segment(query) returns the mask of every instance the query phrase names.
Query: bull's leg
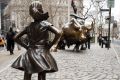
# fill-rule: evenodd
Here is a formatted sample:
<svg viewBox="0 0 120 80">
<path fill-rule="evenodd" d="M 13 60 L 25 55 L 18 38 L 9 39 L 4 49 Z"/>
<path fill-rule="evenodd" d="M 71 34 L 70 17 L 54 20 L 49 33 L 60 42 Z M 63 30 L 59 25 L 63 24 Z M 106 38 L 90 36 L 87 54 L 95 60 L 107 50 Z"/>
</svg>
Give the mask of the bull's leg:
<svg viewBox="0 0 120 80">
<path fill-rule="evenodd" d="M 81 50 L 83 50 L 83 43 L 81 46 Z"/>
<path fill-rule="evenodd" d="M 76 44 L 73 49 L 73 51 L 76 51 Z"/>
<path fill-rule="evenodd" d="M 86 47 L 85 49 L 84 44 L 81 45 L 81 50 L 86 50 Z"/>
<path fill-rule="evenodd" d="M 75 48 L 74 46 L 73 51 L 79 52 L 79 47 L 80 45 L 79 44 L 75 44 Z"/>
<path fill-rule="evenodd" d="M 87 49 L 88 44 L 89 43 L 85 42 L 85 46 Z"/>
<path fill-rule="evenodd" d="M 79 45 L 77 43 L 76 48 L 76 52 L 79 52 Z"/>
<path fill-rule="evenodd" d="M 80 41 L 77 41 L 76 46 L 76 51 L 79 52 Z"/>
<path fill-rule="evenodd" d="M 63 50 L 65 50 L 66 42 L 67 44 L 66 40 L 63 40 L 62 47 Z"/>
<path fill-rule="evenodd" d="M 67 44 L 63 43 L 65 42 L 61 40 L 61 42 L 60 40 L 57 46 L 58 49 L 62 49 L 65 50 L 65 45 Z"/>
</svg>

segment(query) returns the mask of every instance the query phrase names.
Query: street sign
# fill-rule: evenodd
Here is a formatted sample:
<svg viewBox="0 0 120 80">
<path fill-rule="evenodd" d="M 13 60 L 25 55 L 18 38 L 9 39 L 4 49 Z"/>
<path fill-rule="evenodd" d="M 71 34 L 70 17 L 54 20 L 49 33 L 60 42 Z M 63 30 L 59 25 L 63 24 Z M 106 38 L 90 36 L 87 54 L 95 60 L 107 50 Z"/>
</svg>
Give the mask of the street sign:
<svg viewBox="0 0 120 80">
<path fill-rule="evenodd" d="M 109 9 L 100 9 L 100 11 L 109 11 Z"/>
<path fill-rule="evenodd" d="M 107 7 L 110 8 L 110 7 L 113 8 L 114 6 L 114 0 L 107 0 Z"/>
</svg>

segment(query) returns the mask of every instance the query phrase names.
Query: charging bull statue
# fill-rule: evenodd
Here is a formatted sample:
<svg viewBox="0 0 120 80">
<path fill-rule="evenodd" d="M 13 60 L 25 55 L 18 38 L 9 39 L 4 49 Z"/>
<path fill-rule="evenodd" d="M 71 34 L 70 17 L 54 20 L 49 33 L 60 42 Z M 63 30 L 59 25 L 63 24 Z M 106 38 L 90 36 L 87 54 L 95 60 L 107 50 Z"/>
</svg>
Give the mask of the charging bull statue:
<svg viewBox="0 0 120 80">
<path fill-rule="evenodd" d="M 93 29 L 92 28 L 88 28 L 85 26 L 81 26 L 77 20 L 73 18 L 70 22 L 70 23 L 65 24 L 62 29 L 63 32 L 60 40 L 58 44 L 58 48 L 61 49 L 65 49 L 66 44 L 68 47 L 68 49 L 71 45 L 75 44 L 74 50 L 79 51 L 79 46 L 85 43 L 86 41 L 87 43 L 88 38 L 88 34 L 86 33 L 91 32 L 89 31 Z"/>
</svg>

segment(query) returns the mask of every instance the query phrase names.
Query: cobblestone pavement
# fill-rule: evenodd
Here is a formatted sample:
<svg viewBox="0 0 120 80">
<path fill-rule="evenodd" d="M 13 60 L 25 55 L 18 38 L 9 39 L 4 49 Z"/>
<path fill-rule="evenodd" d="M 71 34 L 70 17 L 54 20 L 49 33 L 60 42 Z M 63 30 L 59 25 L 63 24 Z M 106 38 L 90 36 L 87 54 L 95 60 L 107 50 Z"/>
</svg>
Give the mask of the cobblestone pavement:
<svg viewBox="0 0 120 80">
<path fill-rule="evenodd" d="M 6 50 L 6 47 L 0 47 L 0 74 L 3 70 L 4 72 L 4 69 L 8 68 L 11 63 L 13 63 L 14 60 L 24 51 L 26 50 L 22 48 L 22 50 L 18 50 L 15 46 L 14 53 L 16 54 L 10 55 L 10 52 Z"/>
<path fill-rule="evenodd" d="M 52 54 L 56 60 L 58 64 L 59 71 L 54 73 L 48 73 L 47 76 L 47 80 L 120 80 L 120 65 L 119 65 L 114 52 L 113 49 L 110 48 L 109 50 L 105 48 L 101 48 L 100 46 L 93 44 L 90 50 L 88 50 L 77 52 L 73 52 L 72 50 L 68 49 L 64 51 L 60 50 L 57 52 L 52 53 Z M 23 80 L 23 72 L 10 67 L 1 73 L 0 74 L 0 80 Z M 32 79 L 33 80 L 37 80 L 37 74 L 33 74 Z"/>
</svg>

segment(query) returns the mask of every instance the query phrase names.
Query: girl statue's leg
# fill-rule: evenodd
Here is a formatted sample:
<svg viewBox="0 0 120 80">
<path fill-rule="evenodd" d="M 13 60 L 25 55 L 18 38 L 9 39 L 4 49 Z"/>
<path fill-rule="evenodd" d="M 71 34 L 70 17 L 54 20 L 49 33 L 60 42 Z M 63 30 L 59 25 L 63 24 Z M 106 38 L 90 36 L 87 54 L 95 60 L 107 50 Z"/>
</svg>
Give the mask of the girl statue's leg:
<svg viewBox="0 0 120 80">
<path fill-rule="evenodd" d="M 31 80 L 31 78 L 32 74 L 29 74 L 25 72 L 24 75 L 24 80 Z"/>
<path fill-rule="evenodd" d="M 38 73 L 38 80 L 46 80 L 46 73 Z"/>
</svg>

